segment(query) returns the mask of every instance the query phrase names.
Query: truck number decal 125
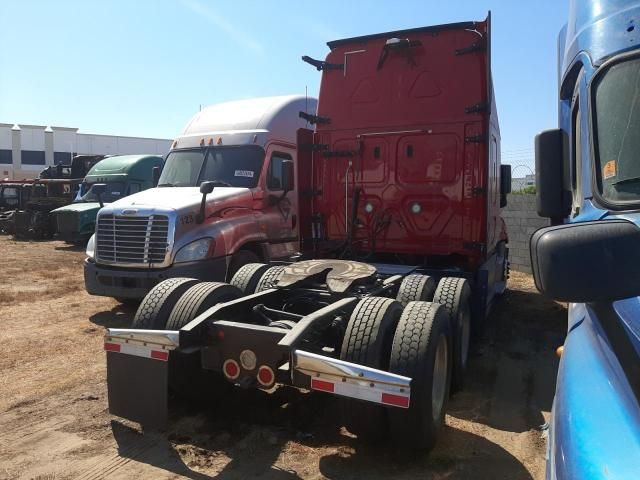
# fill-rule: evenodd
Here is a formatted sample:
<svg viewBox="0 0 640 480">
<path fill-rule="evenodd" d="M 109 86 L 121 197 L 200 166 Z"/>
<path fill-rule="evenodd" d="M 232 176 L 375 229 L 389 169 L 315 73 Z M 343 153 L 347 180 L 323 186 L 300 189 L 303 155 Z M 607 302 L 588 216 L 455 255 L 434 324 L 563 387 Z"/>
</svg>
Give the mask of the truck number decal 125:
<svg viewBox="0 0 640 480">
<path fill-rule="evenodd" d="M 185 224 L 190 224 L 194 223 L 194 216 L 191 214 L 187 214 L 189 215 L 184 215 L 180 217 L 180 223 L 184 225 Z"/>
</svg>

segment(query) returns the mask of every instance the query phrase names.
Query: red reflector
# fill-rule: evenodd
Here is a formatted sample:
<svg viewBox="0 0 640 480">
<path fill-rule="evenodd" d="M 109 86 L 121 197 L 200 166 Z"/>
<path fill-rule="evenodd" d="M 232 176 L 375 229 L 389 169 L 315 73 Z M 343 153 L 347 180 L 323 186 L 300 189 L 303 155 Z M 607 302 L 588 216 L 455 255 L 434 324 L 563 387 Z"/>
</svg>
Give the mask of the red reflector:
<svg viewBox="0 0 640 480">
<path fill-rule="evenodd" d="M 409 408 L 409 397 L 405 396 L 398 395 L 386 393 L 382 393 L 382 403 L 385 404 L 392 405 L 405 408 Z"/>
<path fill-rule="evenodd" d="M 263 366 L 258 369 L 258 380 L 261 385 L 266 386 L 271 385 L 274 381 L 274 373 L 269 367 Z"/>
<path fill-rule="evenodd" d="M 224 362 L 223 367 L 224 374 L 231 379 L 235 379 L 239 376 L 240 372 L 240 368 L 238 364 L 235 360 L 229 359 Z"/>
<path fill-rule="evenodd" d="M 120 352 L 121 347 L 120 344 L 110 343 L 105 342 L 104 345 L 104 350 L 107 351 L 116 352 Z"/>
<path fill-rule="evenodd" d="M 158 351 L 152 350 L 151 353 L 151 358 L 159 360 L 168 361 L 169 356 L 169 352 L 167 351 Z"/>
<path fill-rule="evenodd" d="M 333 393 L 334 391 L 334 387 L 335 387 L 334 383 L 321 380 L 313 378 L 311 381 L 311 388 L 315 390 L 318 390 Z"/>
</svg>

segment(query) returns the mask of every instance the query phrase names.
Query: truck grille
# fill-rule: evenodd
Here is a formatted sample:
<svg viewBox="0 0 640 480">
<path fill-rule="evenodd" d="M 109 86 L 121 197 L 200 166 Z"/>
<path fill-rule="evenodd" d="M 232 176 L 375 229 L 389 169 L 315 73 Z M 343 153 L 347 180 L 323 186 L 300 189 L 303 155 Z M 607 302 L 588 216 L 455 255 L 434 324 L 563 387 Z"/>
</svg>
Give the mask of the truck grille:
<svg viewBox="0 0 640 480">
<path fill-rule="evenodd" d="M 27 211 L 19 210 L 14 215 L 14 219 L 15 227 L 19 229 L 24 228 L 28 228 L 31 223 L 31 212 Z"/>
<path fill-rule="evenodd" d="M 77 232 L 79 229 L 79 216 L 77 212 L 60 212 L 56 214 L 58 233 Z"/>
<path fill-rule="evenodd" d="M 135 217 L 107 214 L 98 216 L 97 231 L 96 254 L 98 260 L 111 263 L 134 264 L 164 263 L 168 242 L 169 220 L 166 215 L 156 215 Z"/>
</svg>

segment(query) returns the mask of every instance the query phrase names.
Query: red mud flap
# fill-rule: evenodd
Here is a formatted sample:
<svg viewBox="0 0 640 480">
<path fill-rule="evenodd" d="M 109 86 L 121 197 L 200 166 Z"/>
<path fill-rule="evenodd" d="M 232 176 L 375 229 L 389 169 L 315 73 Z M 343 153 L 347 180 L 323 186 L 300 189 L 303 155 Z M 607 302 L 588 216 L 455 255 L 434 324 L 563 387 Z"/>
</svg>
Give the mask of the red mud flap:
<svg viewBox="0 0 640 480">
<path fill-rule="evenodd" d="M 340 360 L 296 349 L 292 354 L 293 370 L 310 377 L 310 388 L 316 390 L 357 399 L 394 407 L 409 408 L 411 391 L 411 378 Z"/>
<path fill-rule="evenodd" d="M 169 359 L 170 351 L 178 347 L 179 332 L 175 331 L 164 331 L 117 329 L 107 329 L 104 346 L 107 353 L 107 379 L 109 410 L 111 414 L 140 423 L 143 427 L 151 429 L 163 429 L 167 426 Z"/>
</svg>

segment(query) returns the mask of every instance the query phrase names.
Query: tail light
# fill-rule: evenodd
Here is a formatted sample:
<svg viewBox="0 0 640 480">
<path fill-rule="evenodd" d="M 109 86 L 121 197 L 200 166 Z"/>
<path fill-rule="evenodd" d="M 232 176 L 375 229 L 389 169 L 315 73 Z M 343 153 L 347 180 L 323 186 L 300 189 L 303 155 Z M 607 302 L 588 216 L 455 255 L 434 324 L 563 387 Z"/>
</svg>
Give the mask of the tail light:
<svg viewBox="0 0 640 480">
<path fill-rule="evenodd" d="M 231 359 L 227 359 L 223 365 L 223 372 L 225 376 L 231 380 L 234 380 L 238 378 L 240 374 L 240 367 L 237 361 Z"/>
<path fill-rule="evenodd" d="M 273 370 L 270 367 L 262 365 L 258 370 L 257 379 L 260 384 L 265 387 L 272 386 L 275 382 L 275 375 Z"/>
</svg>

